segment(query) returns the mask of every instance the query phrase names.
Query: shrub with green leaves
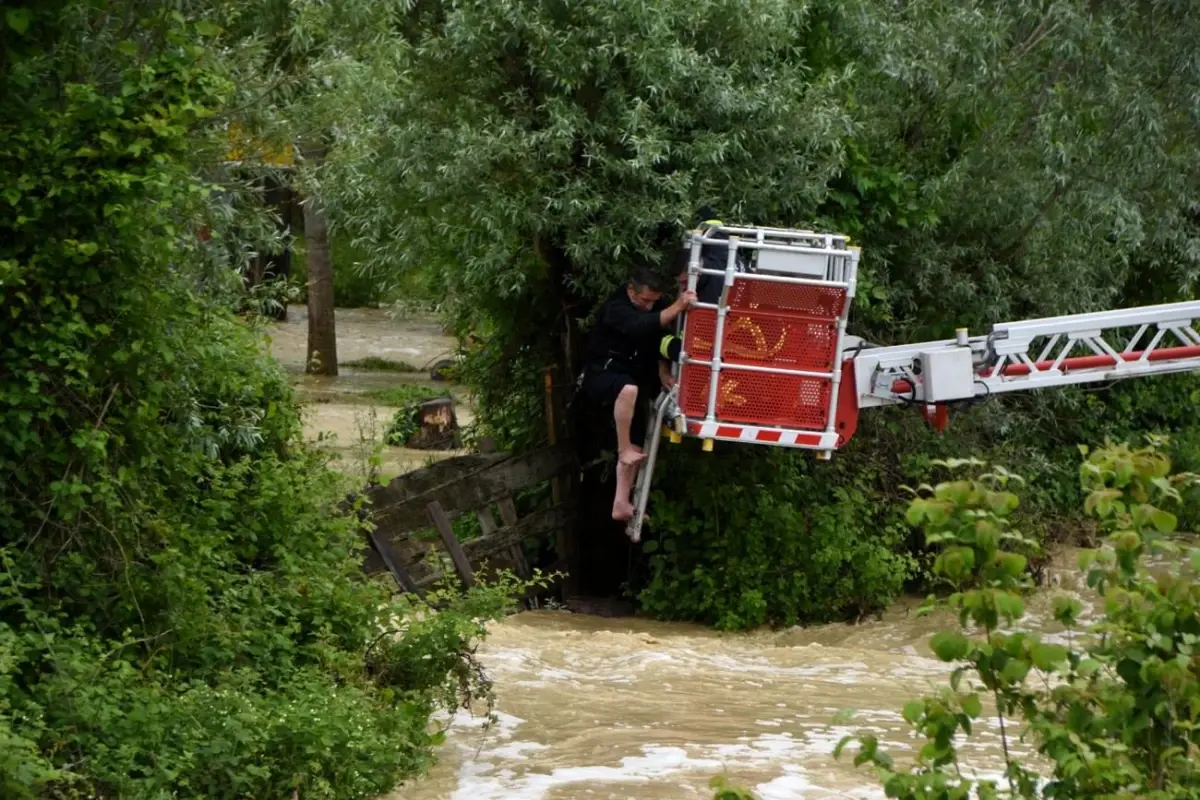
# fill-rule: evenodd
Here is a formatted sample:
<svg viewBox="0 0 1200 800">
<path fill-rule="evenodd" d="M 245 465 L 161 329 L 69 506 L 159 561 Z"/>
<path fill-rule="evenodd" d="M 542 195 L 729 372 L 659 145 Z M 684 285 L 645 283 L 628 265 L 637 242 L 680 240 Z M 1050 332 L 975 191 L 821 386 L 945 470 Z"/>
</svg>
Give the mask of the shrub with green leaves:
<svg viewBox="0 0 1200 800">
<path fill-rule="evenodd" d="M 923 490 L 909 507 L 909 517 L 941 551 L 934 571 L 957 589 L 947 599 L 931 601 L 926 608 L 947 607 L 958 612 L 961 630 L 936 633 L 929 644 L 941 660 L 958 665 L 941 694 L 906 704 L 903 716 L 926 741 L 912 766 L 900 766 L 871 735 L 860 736 L 856 764 L 872 763 L 890 798 L 1018 797 L 1023 798 L 1192 798 L 1197 796 L 1196 748 L 1200 745 L 1200 672 L 1194 654 L 1200 635 L 1200 549 L 1182 547 L 1173 539 L 1185 490 L 1196 485 L 1197 475 L 1172 472 L 1164 438 L 1152 437 L 1144 448 L 1112 443 L 1086 455 L 1079 474 L 1086 495 L 1085 512 L 1097 520 L 1106 542 L 1102 548 L 1083 552 L 1079 561 L 1088 585 L 1098 593 L 1106 613 L 1094 627 L 1079 627 L 1080 601 L 1065 595 L 1054 598 L 1054 616 L 1071 634 L 1066 645 L 1048 642 L 1033 632 L 1012 632 L 1025 613 L 1021 595 L 1029 584 L 1022 557 L 1009 547 L 1029 545 L 1006 524 L 1015 503 L 1016 475 L 972 461 L 945 464 L 952 470 L 971 474 Z M 982 718 L 984 694 L 1001 725 L 1005 763 L 1003 781 L 975 780 L 964 776 L 958 738 L 969 737 Z M 1009 747 L 1020 737 L 1031 744 L 1046 767 L 1021 762 Z M 1166 556 L 1166 563 L 1147 565 L 1149 555 Z"/>
<path fill-rule="evenodd" d="M 710 788 L 716 790 L 712 800 L 758 800 L 758 797 L 752 791 L 731 784 L 724 776 L 715 776 L 710 782 Z"/>
<path fill-rule="evenodd" d="M 425 768 L 438 737 L 428 726 L 432 710 L 488 697 L 489 686 L 469 655 L 487 620 L 512 608 L 510 583 L 440 599 L 441 612 L 408 599 L 393 601 L 388 586 L 363 576 L 364 535 L 354 512 L 342 509 L 338 478 L 301 442 L 299 413 L 285 373 L 270 357 L 253 319 L 241 320 L 205 280 L 214 274 L 197 230 L 207 221 L 211 187 L 196 177 L 202 164 L 218 160 L 224 147 L 218 119 L 233 98 L 225 54 L 204 44 L 215 26 L 164 5 L 130 5 L 130 20 L 96 4 L 64 2 L 9 9 L 0 20 L 0 91 L 8 105 L 0 124 L 0 587 L 0 793 L 5 797 L 261 797 L 360 798 L 376 796 Z"/>
<path fill-rule="evenodd" d="M 905 532 L 899 513 L 877 501 L 878 488 L 862 475 L 824 463 L 814 463 L 808 453 L 732 445 L 710 454 L 700 453 L 696 441 L 677 447 L 664 444 L 652 504 L 652 531 L 642 547 L 649 556 L 649 576 L 638 597 L 644 609 L 660 618 L 698 620 L 726 629 L 742 629 L 766 624 L 793 625 L 803 621 L 830 621 L 877 612 L 895 597 L 915 571 L 916 561 L 901 550 Z"/>
</svg>

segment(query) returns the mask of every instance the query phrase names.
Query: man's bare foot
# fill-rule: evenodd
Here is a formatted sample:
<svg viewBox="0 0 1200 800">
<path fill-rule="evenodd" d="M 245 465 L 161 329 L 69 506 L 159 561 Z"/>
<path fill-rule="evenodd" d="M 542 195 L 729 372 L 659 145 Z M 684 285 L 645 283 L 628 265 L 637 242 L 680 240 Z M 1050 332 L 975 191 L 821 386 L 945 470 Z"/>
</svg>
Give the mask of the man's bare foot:
<svg viewBox="0 0 1200 800">
<path fill-rule="evenodd" d="M 633 517 L 634 511 L 634 507 L 628 501 L 616 500 L 613 505 L 612 512 L 612 519 L 619 521 L 628 521 Z"/>
<path fill-rule="evenodd" d="M 647 458 L 646 454 L 636 447 L 632 447 L 627 450 L 619 452 L 619 462 L 626 466 L 634 466 L 639 464 Z"/>
</svg>

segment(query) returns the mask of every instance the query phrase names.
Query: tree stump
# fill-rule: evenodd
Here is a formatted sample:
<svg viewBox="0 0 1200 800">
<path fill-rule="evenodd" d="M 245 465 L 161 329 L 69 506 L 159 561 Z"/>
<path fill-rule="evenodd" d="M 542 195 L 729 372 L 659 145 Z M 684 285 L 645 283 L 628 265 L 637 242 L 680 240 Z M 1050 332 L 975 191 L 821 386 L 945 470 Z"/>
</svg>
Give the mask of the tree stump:
<svg viewBox="0 0 1200 800">
<path fill-rule="evenodd" d="M 414 413 L 415 432 L 406 441 L 405 446 L 411 449 L 434 450 L 443 450 L 454 449 L 461 446 L 460 431 L 455 412 L 453 397 L 440 397 L 422 402 Z"/>
</svg>

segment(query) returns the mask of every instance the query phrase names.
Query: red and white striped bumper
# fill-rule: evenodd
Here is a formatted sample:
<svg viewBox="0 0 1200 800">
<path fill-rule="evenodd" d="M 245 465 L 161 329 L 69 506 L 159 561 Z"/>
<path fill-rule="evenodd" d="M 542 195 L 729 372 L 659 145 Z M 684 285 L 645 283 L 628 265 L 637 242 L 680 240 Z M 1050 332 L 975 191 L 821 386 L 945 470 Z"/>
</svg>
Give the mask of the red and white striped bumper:
<svg viewBox="0 0 1200 800">
<path fill-rule="evenodd" d="M 710 439 L 818 450 L 836 450 L 839 435 L 834 432 L 820 432 L 768 427 L 761 427 L 713 422 L 696 422 L 689 420 L 687 424 L 688 435 L 704 439 Z"/>
</svg>

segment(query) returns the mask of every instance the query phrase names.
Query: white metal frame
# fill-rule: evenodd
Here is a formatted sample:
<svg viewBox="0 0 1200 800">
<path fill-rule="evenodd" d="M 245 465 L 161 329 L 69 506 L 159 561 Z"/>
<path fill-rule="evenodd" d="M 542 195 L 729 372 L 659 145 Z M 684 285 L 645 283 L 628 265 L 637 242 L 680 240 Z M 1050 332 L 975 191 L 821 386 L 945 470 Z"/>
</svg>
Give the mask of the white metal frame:
<svg viewBox="0 0 1200 800">
<path fill-rule="evenodd" d="M 725 281 L 717 304 L 698 303 L 695 307 L 716 310 L 716 324 L 712 355 L 709 360 L 694 359 L 681 351 L 679 363 L 671 369 L 677 378 L 685 364 L 710 368 L 710 383 L 704 423 L 717 423 L 716 408 L 721 371 L 726 368 L 722 358 L 725 321 L 729 313 L 728 297 L 736 282 L 755 281 L 759 282 L 837 288 L 846 291 L 843 307 L 837 318 L 837 330 L 832 371 L 826 372 L 806 371 L 738 364 L 727 367 L 735 370 L 827 379 L 831 381 L 831 393 L 828 411 L 827 432 L 832 434 L 838 393 L 842 377 L 842 351 L 848 316 L 855 295 L 859 249 L 848 245 L 848 237 L 802 230 L 716 226 L 703 233 L 697 232 L 691 236 L 691 251 L 688 268 L 688 291 L 695 291 L 700 275 L 723 276 Z M 744 250 L 826 259 L 824 278 L 796 277 L 775 271 L 737 271 L 738 253 Z M 725 271 L 705 269 L 700 266 L 700 250 L 707 245 L 728 247 L 727 263 Z M 683 316 L 678 335 L 686 342 L 687 314 Z M 714 232 L 728 233 L 729 239 L 714 238 Z"/>
<path fill-rule="evenodd" d="M 1176 303 L 997 324 L 989 335 L 971 337 L 962 329 L 955 339 L 862 350 L 854 359 L 859 408 L 929 401 L 922 377 L 922 360 L 947 350 L 969 350 L 972 356 L 973 387 L 963 400 L 1007 392 L 1112 381 L 1132 377 L 1200 370 L 1200 339 L 1193 322 L 1200 317 L 1200 300 Z"/>
</svg>

